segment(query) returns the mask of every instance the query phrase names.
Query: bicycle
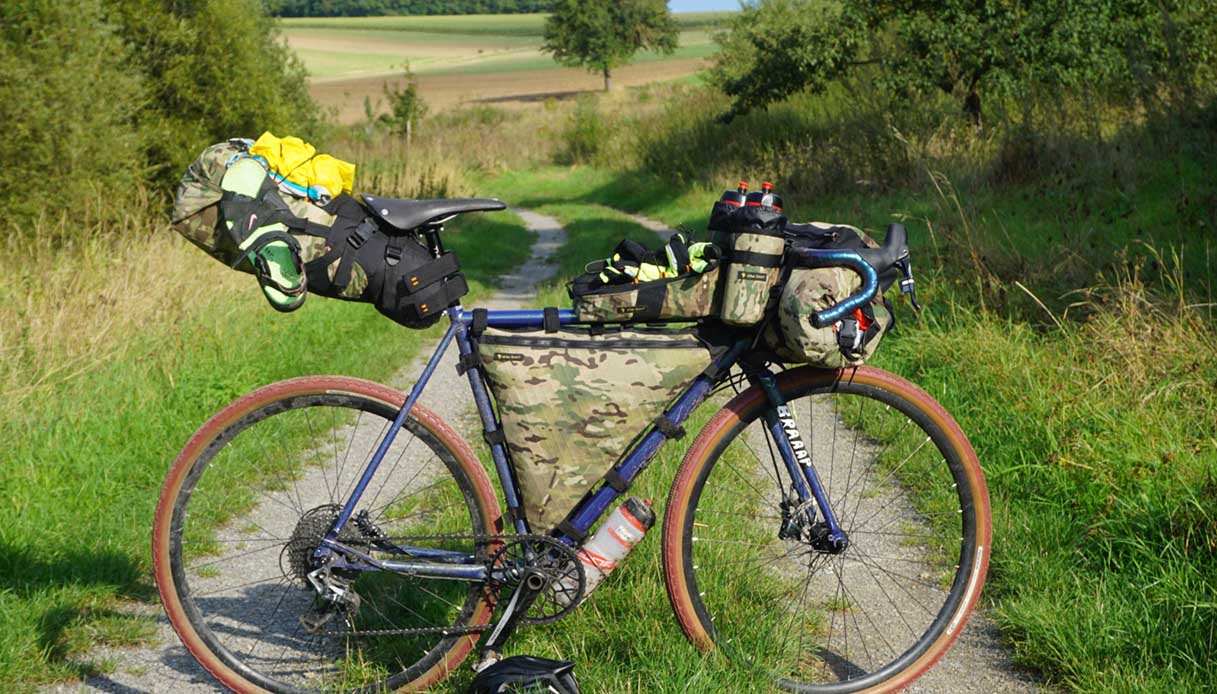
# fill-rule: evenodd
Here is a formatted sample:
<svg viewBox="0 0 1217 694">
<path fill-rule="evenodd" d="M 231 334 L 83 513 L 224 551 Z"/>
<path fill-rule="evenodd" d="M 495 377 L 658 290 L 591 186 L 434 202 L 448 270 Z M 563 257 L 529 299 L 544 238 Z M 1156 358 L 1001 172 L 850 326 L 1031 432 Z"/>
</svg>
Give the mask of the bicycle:
<svg viewBox="0 0 1217 694">
<path fill-rule="evenodd" d="M 964 433 L 945 410 L 914 384 L 874 367 L 778 370 L 754 355 L 755 330 L 737 331 L 727 349 L 664 410 L 665 425 L 647 426 L 599 484 L 554 529 L 532 528 L 522 506 L 508 447 L 474 354 L 473 325 L 538 329 L 555 318 L 564 327 L 576 320 L 571 310 L 467 311 L 457 301 L 447 308 L 448 327 L 409 395 L 365 380 L 335 376 L 300 377 L 259 388 L 221 409 L 192 436 L 172 465 L 158 502 L 152 543 L 156 580 L 169 619 L 188 650 L 217 680 L 235 691 L 427 689 L 460 666 L 484 635 L 481 657 L 493 656 L 518 625 L 555 621 L 579 604 L 585 580 L 573 550 L 661 448 L 712 394 L 734 387 L 737 392 L 702 428 L 687 451 L 670 489 L 661 531 L 664 578 L 676 619 L 687 638 L 701 650 L 719 649 L 731 663 L 762 672 L 784 690 L 803 692 L 892 692 L 905 687 L 932 666 L 957 638 L 978 598 L 989 560 L 991 530 L 988 498 L 981 467 Z M 417 401 L 452 343 L 458 348 L 503 497 L 502 503 L 473 449 L 453 428 Z M 903 228 L 891 227 L 883 248 L 854 251 L 791 250 L 791 262 L 808 267 L 846 266 L 864 278 L 859 292 L 813 318 L 827 326 L 875 296 L 883 273 L 898 268 L 907 294 L 913 286 Z M 462 211 L 490 208 L 449 204 L 441 210 L 413 209 L 428 220 L 420 232 L 438 258 L 443 222 Z"/>
</svg>

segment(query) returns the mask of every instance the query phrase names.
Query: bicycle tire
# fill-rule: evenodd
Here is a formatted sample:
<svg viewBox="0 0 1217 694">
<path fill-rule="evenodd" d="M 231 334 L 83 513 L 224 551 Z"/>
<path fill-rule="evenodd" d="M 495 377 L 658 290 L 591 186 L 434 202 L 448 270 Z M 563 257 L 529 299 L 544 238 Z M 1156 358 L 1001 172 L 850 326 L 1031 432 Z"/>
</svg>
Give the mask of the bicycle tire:
<svg viewBox="0 0 1217 694">
<path fill-rule="evenodd" d="M 850 538 L 850 546 L 838 556 L 815 550 L 805 530 L 797 539 L 779 539 L 783 466 L 756 453 L 760 438 L 772 443 L 759 418 L 769 406 L 764 393 L 754 386 L 735 397 L 710 419 L 689 449 L 673 483 L 666 510 L 663 541 L 665 583 L 676 616 L 687 638 L 703 652 L 718 648 L 731 663 L 743 662 L 788 691 L 826 694 L 896 692 L 908 686 L 938 661 L 962 631 L 983 586 L 991 547 L 990 509 L 983 473 L 969 441 L 948 413 L 923 390 L 893 374 L 871 367 L 830 371 L 804 367 L 779 373 L 776 384 L 787 399 L 840 524 Z M 837 457 L 837 441 L 853 438 L 849 459 Z M 826 423 L 832 425 L 831 454 L 824 454 L 824 443 Z M 773 491 L 761 491 L 770 474 L 778 484 Z M 843 482 L 839 468 L 847 459 L 850 472 Z M 857 459 L 868 466 L 853 476 Z M 940 456 L 925 455 L 931 442 Z"/>
<path fill-rule="evenodd" d="M 448 581 L 443 588 L 384 572 L 362 572 L 351 584 L 364 601 L 359 609 L 330 622 L 318 637 L 300 633 L 299 612 L 309 610 L 314 593 L 292 563 L 301 538 L 315 538 L 328 524 L 363 467 L 352 459 L 367 460 L 405 400 L 401 392 L 370 382 L 346 377 L 306 377 L 274 383 L 243 396 L 217 413 L 193 435 L 171 466 L 157 505 L 152 542 L 156 583 L 170 623 L 192 656 L 221 683 L 236 692 L 289 692 L 342 689 L 419 691 L 446 677 L 465 659 L 493 614 L 494 596 L 485 586 Z M 461 527 L 466 536 L 501 532 L 499 504 L 486 474 L 468 444 L 432 412 L 417 404 L 361 500 L 370 524 L 385 530 L 412 528 L 421 523 Z M 405 630 L 416 617 L 425 626 L 446 627 L 446 618 L 469 633 L 400 634 L 377 639 L 371 625 Z M 266 451 L 267 430 L 287 442 L 277 458 Z M 313 420 L 330 413 L 330 426 L 316 439 Z M 436 608 L 406 598 L 414 595 L 449 603 Z M 485 545 L 474 550 L 487 557 L 498 547 Z M 256 576 L 261 582 L 235 583 Z M 376 428 L 361 429 L 366 418 Z M 427 448 L 411 450 L 417 440 Z M 333 445 L 333 466 L 326 462 Z M 276 648 L 279 660 L 268 665 Z"/>
</svg>

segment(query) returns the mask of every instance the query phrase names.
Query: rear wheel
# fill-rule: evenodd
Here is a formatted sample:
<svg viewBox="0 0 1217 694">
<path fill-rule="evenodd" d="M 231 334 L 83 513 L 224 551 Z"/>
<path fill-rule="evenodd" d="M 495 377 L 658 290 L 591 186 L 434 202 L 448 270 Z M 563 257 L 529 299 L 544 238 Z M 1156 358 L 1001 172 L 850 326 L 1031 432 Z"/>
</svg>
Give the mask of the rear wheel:
<svg viewBox="0 0 1217 694">
<path fill-rule="evenodd" d="M 326 609 L 308 579 L 312 553 L 333 522 L 402 404 L 402 394 L 382 386 L 349 378 L 313 377 L 275 383 L 237 400 L 208 421 L 187 444 L 171 468 L 156 513 L 153 546 L 158 587 L 172 625 L 197 661 L 226 685 L 237 691 L 261 691 L 422 689 L 444 677 L 467 656 L 493 612 L 493 598 L 482 585 L 373 571 L 353 572 L 335 578 L 359 599 L 341 610 Z M 370 555 L 388 558 L 377 538 L 388 537 L 399 544 L 462 552 L 487 562 L 498 546 L 484 536 L 499 532 L 499 509 L 487 477 L 466 443 L 432 413 L 417 405 L 369 485 L 339 540 Z"/>
<path fill-rule="evenodd" d="M 899 691 L 935 663 L 960 633 L 976 601 L 986 573 L 991 535 L 988 497 L 979 463 L 965 436 L 952 419 L 928 394 L 899 377 L 868 366 L 837 372 L 804 368 L 782 373 L 777 382 L 791 409 L 785 427 L 795 425 L 850 545 L 836 554 L 818 540 L 824 526 L 802 520 L 809 505 L 800 504 L 762 416 L 770 406 L 759 389 L 749 389 L 730 402 L 702 430 L 682 463 L 667 506 L 664 531 L 664 566 L 669 595 L 684 632 L 700 648 L 718 647 L 733 663 L 754 668 L 788 691 L 826 693 Z"/>
</svg>

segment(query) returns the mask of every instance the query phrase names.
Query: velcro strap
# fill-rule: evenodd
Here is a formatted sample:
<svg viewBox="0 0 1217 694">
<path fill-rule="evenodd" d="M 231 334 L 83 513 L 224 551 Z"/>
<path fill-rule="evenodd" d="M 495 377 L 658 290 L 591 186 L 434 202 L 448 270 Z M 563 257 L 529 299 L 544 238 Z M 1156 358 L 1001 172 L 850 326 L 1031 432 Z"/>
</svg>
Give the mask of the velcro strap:
<svg viewBox="0 0 1217 694">
<path fill-rule="evenodd" d="M 425 264 L 413 272 L 404 276 L 403 285 L 405 293 L 410 294 L 458 271 L 459 265 L 455 254 L 448 252 L 438 258 Z"/>
<path fill-rule="evenodd" d="M 558 332 L 560 325 L 558 310 L 556 307 L 545 307 L 543 310 L 543 326 L 546 333 L 554 333 Z"/>
<path fill-rule="evenodd" d="M 585 530 L 581 530 L 576 527 L 567 520 L 562 520 L 556 527 L 557 530 L 577 543 L 581 542 L 590 534 Z"/>
<path fill-rule="evenodd" d="M 488 310 L 483 308 L 478 308 L 473 311 L 470 329 L 471 336 L 476 339 L 483 334 L 488 325 Z"/>
<path fill-rule="evenodd" d="M 655 428 L 666 437 L 670 439 L 682 439 L 686 433 L 683 427 L 678 425 L 673 422 L 665 415 L 661 413 L 652 423 Z"/>
<path fill-rule="evenodd" d="M 483 437 L 487 444 L 492 446 L 497 445 L 501 445 L 505 443 L 505 437 L 504 430 L 500 428 L 489 432 L 484 432 Z"/>
<path fill-rule="evenodd" d="M 611 468 L 604 476 L 604 480 L 607 485 L 619 494 L 623 494 L 627 492 L 630 486 L 629 482 L 624 479 L 615 468 Z"/>
<path fill-rule="evenodd" d="M 703 370 L 700 375 L 705 377 L 716 384 L 724 370 L 723 368 L 716 363 L 713 362 Z"/>
<path fill-rule="evenodd" d="M 654 283 L 644 283 L 638 285 L 635 310 L 630 314 L 629 320 L 634 321 L 656 320 L 661 315 L 667 291 L 667 282 L 656 282 Z"/>
<path fill-rule="evenodd" d="M 782 254 L 767 254 L 748 251 L 731 251 L 728 256 L 728 260 L 733 263 L 746 264 L 769 268 L 782 266 Z"/>
<path fill-rule="evenodd" d="M 475 352 L 459 356 L 456 368 L 458 375 L 464 375 L 468 370 L 481 366 L 481 361 L 479 355 Z"/>
</svg>

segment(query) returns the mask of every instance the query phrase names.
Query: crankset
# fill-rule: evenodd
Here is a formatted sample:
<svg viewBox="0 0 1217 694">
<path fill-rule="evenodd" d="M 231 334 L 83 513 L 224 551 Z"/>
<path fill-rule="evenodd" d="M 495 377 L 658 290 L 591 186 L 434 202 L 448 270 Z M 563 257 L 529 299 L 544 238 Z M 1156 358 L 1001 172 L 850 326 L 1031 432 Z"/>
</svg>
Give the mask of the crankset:
<svg viewBox="0 0 1217 694">
<path fill-rule="evenodd" d="M 520 621 L 531 624 L 544 624 L 556 621 L 572 611 L 584 594 L 586 583 L 585 571 L 573 548 L 553 538 L 537 535 L 520 535 L 507 542 L 492 556 L 488 566 L 491 576 L 498 576 L 498 585 L 518 591 L 522 589 L 537 593 L 529 605 L 520 615 Z"/>
</svg>

